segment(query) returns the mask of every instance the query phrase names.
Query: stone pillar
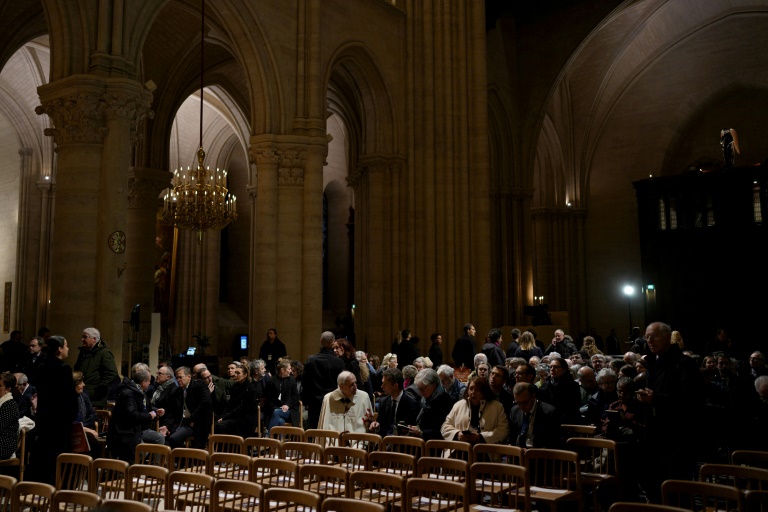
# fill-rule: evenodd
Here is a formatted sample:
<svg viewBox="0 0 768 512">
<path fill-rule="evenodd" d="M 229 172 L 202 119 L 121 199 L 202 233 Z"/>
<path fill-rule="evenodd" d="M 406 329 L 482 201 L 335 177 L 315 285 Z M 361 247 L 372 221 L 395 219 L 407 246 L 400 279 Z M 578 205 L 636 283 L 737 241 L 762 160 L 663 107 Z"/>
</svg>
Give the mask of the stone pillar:
<svg viewBox="0 0 768 512">
<path fill-rule="evenodd" d="M 37 261 L 38 265 L 37 295 L 38 299 L 36 311 L 36 326 L 47 326 L 49 309 L 51 264 L 52 256 L 52 236 L 53 206 L 55 195 L 55 187 L 50 179 L 49 175 L 38 181 L 37 185 L 40 192 L 40 215 L 39 244 Z"/>
<path fill-rule="evenodd" d="M 34 326 L 26 325 L 23 320 L 31 315 L 26 314 L 30 296 L 34 297 L 34 284 L 36 280 L 36 268 L 32 268 L 34 260 L 29 257 L 29 251 L 31 220 L 29 216 L 30 204 L 29 190 L 31 183 L 31 167 L 33 159 L 33 151 L 29 148 L 22 148 L 18 150 L 19 160 L 19 197 L 16 257 L 16 269 L 15 273 L 18 279 L 14 286 L 13 295 L 11 325 L 15 326 L 25 332 L 27 337 L 38 329 Z"/>
</svg>

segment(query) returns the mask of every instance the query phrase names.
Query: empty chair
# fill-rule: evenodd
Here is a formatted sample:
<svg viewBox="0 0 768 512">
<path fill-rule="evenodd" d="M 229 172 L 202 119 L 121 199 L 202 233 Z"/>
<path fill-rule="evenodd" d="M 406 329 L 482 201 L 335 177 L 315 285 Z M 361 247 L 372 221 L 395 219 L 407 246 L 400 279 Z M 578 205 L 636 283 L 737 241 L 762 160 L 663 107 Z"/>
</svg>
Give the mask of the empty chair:
<svg viewBox="0 0 768 512">
<path fill-rule="evenodd" d="M 251 462 L 251 458 L 247 455 L 234 453 L 217 453 L 211 454 L 208 466 L 209 475 L 217 479 L 222 478 L 237 480 L 248 480 Z"/>
<path fill-rule="evenodd" d="M 421 438 L 406 436 L 387 436 L 383 438 L 383 445 L 382 450 L 392 452 L 403 453 L 414 456 L 418 460 L 424 453 L 424 442 Z"/>
<path fill-rule="evenodd" d="M 6 512 L 11 509 L 13 498 L 13 491 L 17 481 L 15 478 L 7 475 L 0 475 L 0 511 Z"/>
<path fill-rule="evenodd" d="M 348 498 L 331 497 L 333 498 L 325 498 L 322 503 L 321 512 L 386 512 L 386 507 L 381 504 L 370 502 L 366 502 Z"/>
<path fill-rule="evenodd" d="M 705 482 L 699 482 L 679 480 L 665 480 L 661 488 L 663 505 L 667 505 L 692 510 L 715 510 L 742 511 L 741 492 L 735 487 L 727 486 Z"/>
<path fill-rule="evenodd" d="M 268 511 L 273 512 L 285 511 L 286 512 L 294 512 L 300 507 L 303 512 L 319 511 L 321 502 L 321 496 L 313 492 L 293 489 L 279 488 L 269 488 L 264 491 L 263 500 L 260 510 L 262 512 Z"/>
<path fill-rule="evenodd" d="M 346 469 L 350 472 L 355 471 L 362 471 L 367 469 L 367 453 L 365 450 L 347 447 L 330 446 L 324 449 L 325 464 L 342 467 Z"/>
<path fill-rule="evenodd" d="M 196 473 L 207 474 L 207 469 L 210 457 L 207 450 L 192 448 L 174 448 L 171 453 L 171 468 L 176 471 L 183 471 Z"/>
<path fill-rule="evenodd" d="M 214 478 L 209 475 L 185 471 L 174 471 L 169 476 L 167 486 L 167 495 L 165 507 L 168 510 L 173 510 L 193 512 L 209 512 L 213 487 Z"/>
<path fill-rule="evenodd" d="M 428 440 L 425 444 L 425 454 L 430 457 L 441 457 L 452 458 L 465 461 L 470 465 L 473 463 L 473 455 L 472 446 L 468 443 L 460 441 L 436 440 Z"/>
<path fill-rule="evenodd" d="M 224 434 L 211 434 L 208 439 L 208 448 L 209 454 L 225 452 L 223 453 L 235 453 L 239 454 L 243 452 L 244 439 L 240 436 Z"/>
<path fill-rule="evenodd" d="M 53 511 L 58 512 L 88 512 L 101 506 L 103 500 L 97 495 L 87 491 L 58 490 L 54 495 L 53 502 Z"/>
<path fill-rule="evenodd" d="M 416 458 L 412 455 L 402 453 L 388 452 L 382 452 L 380 451 L 371 453 L 368 458 L 369 470 L 399 475 L 405 478 L 412 476 L 415 470 L 416 462 Z"/>
<path fill-rule="evenodd" d="M 91 468 L 91 475 L 89 479 L 89 491 L 93 492 L 104 500 L 109 499 L 119 499 L 124 498 L 126 490 L 127 473 L 129 466 L 127 462 L 115 459 L 98 458 L 93 461 Z"/>
<path fill-rule="evenodd" d="M 297 462 L 278 459 L 260 458 L 253 458 L 251 463 L 250 476 L 251 481 L 258 483 L 265 489 L 273 487 L 295 488 L 298 475 L 298 466 Z"/>
<path fill-rule="evenodd" d="M 341 446 L 350 447 L 364 450 L 370 454 L 371 452 L 380 450 L 382 445 L 382 438 L 380 435 L 372 433 L 366 433 L 344 432 L 341 436 Z"/>
<path fill-rule="evenodd" d="M 331 497 L 346 496 L 347 492 L 347 487 L 348 473 L 346 469 L 340 467 L 311 464 L 307 464 L 299 467 L 299 488 L 317 493 L 324 497 Z"/>
<path fill-rule="evenodd" d="M 732 453 L 731 460 L 734 465 L 741 465 L 761 468 L 764 469 L 768 469 L 768 452 L 764 451 L 741 450 L 737 450 Z"/>
<path fill-rule="evenodd" d="M 617 502 L 610 506 L 609 512 L 689 512 L 685 509 L 662 505 L 645 503 L 623 502 Z"/>
<path fill-rule="evenodd" d="M 409 478 L 406 484 L 405 512 L 466 512 L 469 507 L 468 493 L 467 486 L 461 483 L 435 480 L 424 478 Z"/>
<path fill-rule="evenodd" d="M 120 500 L 110 499 L 103 501 L 103 507 L 113 512 L 152 512 L 152 509 L 149 505 L 135 501 L 127 500 Z"/>
<path fill-rule="evenodd" d="M 530 487 L 528 477 L 528 471 L 525 467 L 506 463 L 474 463 L 470 470 L 470 479 L 471 483 L 468 487 L 470 493 L 474 493 L 475 499 L 469 498 L 472 503 L 482 503 L 490 507 L 503 508 L 510 508 L 530 512 Z"/>
<path fill-rule="evenodd" d="M 297 442 L 288 441 L 283 443 L 282 448 L 282 455 L 284 459 L 296 461 L 299 465 L 306 464 L 322 464 L 324 461 L 323 447 L 315 443 Z"/>
<path fill-rule="evenodd" d="M 302 427 L 284 426 L 275 426 L 270 431 L 270 437 L 273 439 L 277 439 L 284 443 L 288 441 L 297 442 L 303 442 L 304 436 L 304 431 Z"/>
<path fill-rule="evenodd" d="M 154 512 L 162 509 L 161 505 L 164 503 L 166 492 L 166 486 L 169 473 L 168 469 L 164 467 L 138 464 L 134 464 L 128 469 L 126 499 L 143 503 L 149 506 Z"/>
<path fill-rule="evenodd" d="M 281 452 L 282 442 L 278 439 L 258 437 L 249 437 L 244 440 L 243 449 L 243 453 L 252 457 L 256 457 L 277 458 L 281 457 Z"/>
<path fill-rule="evenodd" d="M 259 510 L 263 489 L 261 485 L 247 481 L 240 481 L 224 479 L 219 479 L 214 482 L 212 498 L 212 512 L 251 512 Z"/>
<path fill-rule="evenodd" d="M 736 487 L 744 493 L 749 490 L 768 491 L 768 470 L 755 467 L 719 464 L 704 464 L 700 469 L 700 480 L 704 482 L 717 483 Z"/>
<path fill-rule="evenodd" d="M 575 501 L 580 511 L 582 510 L 581 479 L 578 455 L 574 452 L 562 450 L 540 449 L 527 449 L 525 453 L 525 463 L 528 471 L 531 488 L 531 498 L 535 503 L 543 502 L 548 504 L 554 512 L 559 504 L 566 501 Z"/>
<path fill-rule="evenodd" d="M 348 497 L 363 501 L 368 501 L 388 506 L 400 500 L 405 493 L 405 479 L 398 475 L 367 471 L 358 471 L 350 474 L 348 482 Z"/>
<path fill-rule="evenodd" d="M 309 429 L 304 432 L 303 442 L 306 442 L 318 444 L 324 448 L 335 446 L 340 446 L 341 433 L 333 430 L 321 429 Z"/>
<path fill-rule="evenodd" d="M 56 490 L 80 490 L 85 491 L 88 487 L 88 481 L 91 471 L 91 467 L 93 459 L 88 455 L 72 453 L 62 453 L 57 457 L 56 470 Z"/>
<path fill-rule="evenodd" d="M 54 494 L 56 490 L 54 487 L 48 484 L 36 482 L 19 482 L 14 486 L 12 504 L 12 512 L 20 512 L 30 510 L 36 512 L 50 512 Z"/>
<path fill-rule="evenodd" d="M 460 482 L 465 482 L 468 478 L 469 470 L 469 466 L 467 462 L 463 460 L 453 459 L 448 459 L 440 457 L 422 457 L 417 460 L 416 476 L 423 478 L 427 478 Z"/>
<path fill-rule="evenodd" d="M 566 445 L 568 449 L 575 451 L 578 455 L 580 463 L 581 481 L 583 486 L 593 494 L 593 511 L 600 512 L 602 502 L 609 504 L 615 502 L 619 492 L 619 466 L 615 441 L 606 439 L 573 437 L 567 440 Z"/>
<path fill-rule="evenodd" d="M 473 462 L 501 462 L 524 466 L 523 457 L 523 449 L 517 446 L 498 444 L 490 444 L 480 443 L 473 446 Z"/>
<path fill-rule="evenodd" d="M 745 510 L 748 512 L 768 512 L 768 491 L 750 490 L 745 492 L 745 497 L 744 501 L 745 505 Z"/>
<path fill-rule="evenodd" d="M 147 443 L 141 443 L 136 446 L 134 464 L 143 464 L 164 467 L 170 471 L 171 467 L 171 446 Z"/>
<path fill-rule="evenodd" d="M 100 435 L 97 439 L 98 447 L 98 457 L 108 457 L 106 442 L 106 434 L 109 429 L 109 424 L 111 420 L 111 410 L 96 409 L 97 420 L 96 422 L 97 430 Z"/>
<path fill-rule="evenodd" d="M 562 424 L 561 427 L 561 432 L 565 440 L 576 437 L 582 437 L 580 438 L 590 437 L 594 436 L 597 432 L 597 427 L 594 425 L 563 424 Z"/>
</svg>

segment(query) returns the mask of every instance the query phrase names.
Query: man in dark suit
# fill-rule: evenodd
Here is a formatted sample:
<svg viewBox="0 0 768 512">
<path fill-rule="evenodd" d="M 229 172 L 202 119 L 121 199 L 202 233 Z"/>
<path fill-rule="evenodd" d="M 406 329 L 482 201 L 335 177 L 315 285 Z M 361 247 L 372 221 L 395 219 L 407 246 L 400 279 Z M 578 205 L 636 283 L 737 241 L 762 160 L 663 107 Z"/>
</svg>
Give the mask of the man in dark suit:
<svg viewBox="0 0 768 512">
<path fill-rule="evenodd" d="M 420 403 L 407 393 L 403 392 L 403 385 L 404 379 L 401 371 L 395 368 L 389 368 L 383 372 L 382 387 L 385 395 L 380 402 L 379 409 L 378 421 L 371 424 L 371 430 L 378 428 L 381 436 L 400 434 L 397 428 L 397 424 L 415 425 L 417 416 L 420 409 Z M 402 435 L 406 435 L 408 431 L 404 431 Z"/>
<path fill-rule="evenodd" d="M 177 404 L 177 391 L 179 387 L 174 378 L 173 368 L 167 366 L 163 366 L 158 368 L 155 381 L 157 386 L 150 399 L 149 410 L 165 409 L 165 413 L 160 419 L 160 426 L 161 432 L 167 435 L 173 432 L 179 421 L 179 415 L 182 406 Z"/>
<path fill-rule="evenodd" d="M 173 448 L 182 447 L 188 437 L 194 435 L 193 448 L 205 449 L 212 424 L 212 408 L 211 395 L 207 385 L 203 381 L 193 380 L 190 368 L 182 366 L 176 370 L 176 377 L 179 387 L 176 391 L 179 409 L 176 414 L 181 421 L 173 434 L 166 438 L 166 443 Z"/>
<path fill-rule="evenodd" d="M 18 405 L 20 417 L 26 416 L 31 418 L 31 399 L 37 392 L 35 387 L 29 384 L 27 375 L 23 373 L 17 373 L 15 375 L 17 379 L 17 390 L 19 394 Z"/>
<path fill-rule="evenodd" d="M 338 387 L 337 381 L 338 375 L 345 370 L 344 362 L 333 352 L 332 347 L 335 337 L 332 332 L 326 331 L 321 334 L 321 348 L 320 352 L 309 357 L 305 364 L 302 379 L 302 390 L 301 397 L 304 405 L 308 410 L 308 427 L 312 429 L 317 427 L 324 396 Z"/>
<path fill-rule="evenodd" d="M 516 404 L 510 412 L 509 431 L 509 437 L 510 443 L 525 448 L 542 448 L 557 449 L 561 447 L 560 423 L 556 410 L 552 405 L 539 401 L 534 393 L 532 384 L 524 382 L 519 382 L 512 388 Z"/>
</svg>

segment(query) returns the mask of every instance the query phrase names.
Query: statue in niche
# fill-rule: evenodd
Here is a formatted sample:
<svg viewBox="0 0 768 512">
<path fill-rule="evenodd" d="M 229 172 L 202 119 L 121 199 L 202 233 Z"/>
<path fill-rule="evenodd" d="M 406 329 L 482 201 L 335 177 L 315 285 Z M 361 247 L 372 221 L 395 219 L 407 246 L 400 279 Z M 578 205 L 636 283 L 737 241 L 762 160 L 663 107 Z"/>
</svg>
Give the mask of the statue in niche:
<svg viewBox="0 0 768 512">
<path fill-rule="evenodd" d="M 720 138 L 720 142 L 722 149 L 725 162 L 725 170 L 732 170 L 735 159 L 735 155 L 740 153 L 737 134 L 735 130 L 731 128 L 721 130 Z"/>
</svg>

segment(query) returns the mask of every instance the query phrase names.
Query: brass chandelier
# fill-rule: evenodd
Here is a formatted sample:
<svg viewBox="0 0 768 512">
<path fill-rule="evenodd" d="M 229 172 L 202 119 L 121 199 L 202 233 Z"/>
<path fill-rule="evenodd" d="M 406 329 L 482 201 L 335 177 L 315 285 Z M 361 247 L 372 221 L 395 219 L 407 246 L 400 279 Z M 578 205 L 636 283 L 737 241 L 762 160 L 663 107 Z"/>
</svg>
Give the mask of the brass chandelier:
<svg viewBox="0 0 768 512">
<path fill-rule="evenodd" d="M 210 229 L 222 229 L 237 218 L 236 207 L 236 197 L 229 193 L 227 186 L 227 171 L 218 169 L 213 173 L 209 167 L 204 166 L 205 154 L 203 147 L 203 111 L 205 12 L 205 0 L 202 1 L 201 30 L 200 77 L 200 111 L 199 148 L 197 152 L 197 168 L 175 169 L 172 181 L 172 188 L 166 189 L 163 194 L 163 220 L 183 229 L 198 231 L 198 244 L 202 241 L 203 232 Z"/>
</svg>

